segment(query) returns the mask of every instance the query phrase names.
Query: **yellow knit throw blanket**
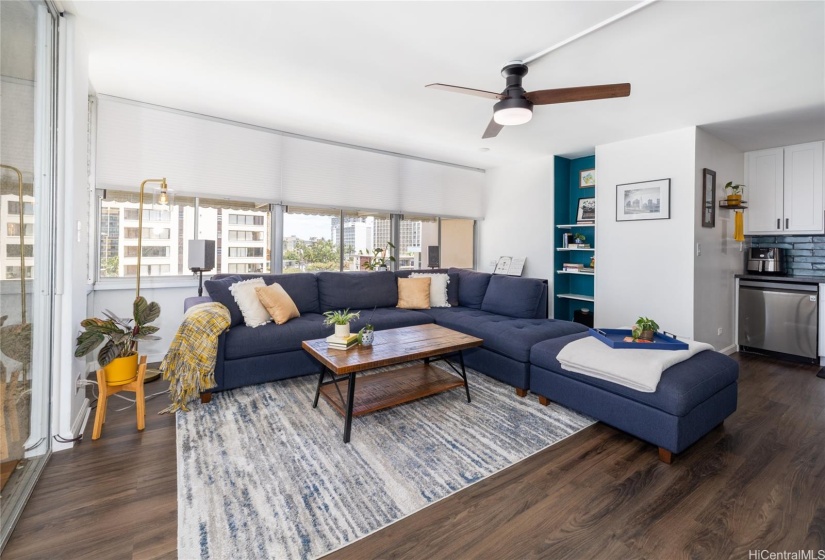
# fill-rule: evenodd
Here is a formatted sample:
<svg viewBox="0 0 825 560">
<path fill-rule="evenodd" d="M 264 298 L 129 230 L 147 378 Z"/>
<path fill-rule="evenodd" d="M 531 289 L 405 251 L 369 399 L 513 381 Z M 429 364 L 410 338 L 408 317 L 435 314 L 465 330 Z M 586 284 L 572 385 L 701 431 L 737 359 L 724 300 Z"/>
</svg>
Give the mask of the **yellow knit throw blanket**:
<svg viewBox="0 0 825 560">
<path fill-rule="evenodd" d="M 195 305 L 186 312 L 182 322 L 160 366 L 164 379 L 170 382 L 169 392 L 172 404 L 160 413 L 180 411 L 189 412 L 186 403 L 198 397 L 199 393 L 215 387 L 214 372 L 217 354 L 218 336 L 230 326 L 230 315 L 228 309 L 220 303 L 213 302 Z"/>
</svg>

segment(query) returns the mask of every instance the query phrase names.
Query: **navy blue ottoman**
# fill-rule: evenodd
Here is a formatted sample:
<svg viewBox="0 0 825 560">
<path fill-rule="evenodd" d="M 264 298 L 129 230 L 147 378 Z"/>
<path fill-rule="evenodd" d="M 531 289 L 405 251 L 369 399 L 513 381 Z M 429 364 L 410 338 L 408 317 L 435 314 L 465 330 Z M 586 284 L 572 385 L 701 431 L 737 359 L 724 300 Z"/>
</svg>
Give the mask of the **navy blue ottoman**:
<svg viewBox="0 0 825 560">
<path fill-rule="evenodd" d="M 574 334 L 541 342 L 531 348 L 530 390 L 539 395 L 540 402 L 545 405 L 550 400 L 599 420 L 659 447 L 659 458 L 669 464 L 673 453 L 680 453 L 710 431 L 736 410 L 739 366 L 737 362 L 721 353 L 704 351 L 664 371 L 655 393 L 645 393 L 607 381 L 564 370 L 555 358 L 564 345 L 588 335 Z"/>
</svg>

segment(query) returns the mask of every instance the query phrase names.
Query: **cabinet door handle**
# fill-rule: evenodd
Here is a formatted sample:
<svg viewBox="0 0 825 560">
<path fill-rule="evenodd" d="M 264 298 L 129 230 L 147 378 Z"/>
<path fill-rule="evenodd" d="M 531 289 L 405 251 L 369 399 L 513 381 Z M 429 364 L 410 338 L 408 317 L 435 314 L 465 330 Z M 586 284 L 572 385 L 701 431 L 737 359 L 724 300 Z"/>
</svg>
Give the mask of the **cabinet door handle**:
<svg viewBox="0 0 825 560">
<path fill-rule="evenodd" d="M 787 217 L 785 220 L 785 228 L 786 230 L 789 229 L 789 220 Z"/>
<path fill-rule="evenodd" d="M 778 231 L 781 227 L 781 219 L 777 219 L 777 229 Z"/>
</svg>

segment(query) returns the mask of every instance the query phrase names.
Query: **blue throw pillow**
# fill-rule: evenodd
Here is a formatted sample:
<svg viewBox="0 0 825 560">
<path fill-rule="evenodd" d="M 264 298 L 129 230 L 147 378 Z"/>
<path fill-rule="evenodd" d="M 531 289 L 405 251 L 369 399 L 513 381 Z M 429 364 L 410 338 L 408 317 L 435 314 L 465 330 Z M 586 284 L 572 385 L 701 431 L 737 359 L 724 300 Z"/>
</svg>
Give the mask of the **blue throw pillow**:
<svg viewBox="0 0 825 560">
<path fill-rule="evenodd" d="M 231 322 L 229 327 L 243 324 L 243 316 L 241 311 L 229 289 L 231 285 L 242 280 L 240 276 L 234 275 L 215 280 L 212 279 L 204 281 L 204 287 L 213 301 L 223 304 L 229 310 Z"/>
<path fill-rule="evenodd" d="M 462 306 L 477 309 L 481 309 L 482 303 L 484 299 L 488 284 L 492 275 L 488 273 L 483 273 L 465 269 L 450 268 L 449 273 L 458 273 L 459 279 L 457 283 L 458 287 L 458 304 Z"/>
<path fill-rule="evenodd" d="M 543 280 L 531 278 L 510 277 L 499 275 L 493 275 L 490 281 L 481 307 L 482 311 L 518 318 L 537 318 L 538 314 L 538 308 L 544 289 Z"/>
</svg>

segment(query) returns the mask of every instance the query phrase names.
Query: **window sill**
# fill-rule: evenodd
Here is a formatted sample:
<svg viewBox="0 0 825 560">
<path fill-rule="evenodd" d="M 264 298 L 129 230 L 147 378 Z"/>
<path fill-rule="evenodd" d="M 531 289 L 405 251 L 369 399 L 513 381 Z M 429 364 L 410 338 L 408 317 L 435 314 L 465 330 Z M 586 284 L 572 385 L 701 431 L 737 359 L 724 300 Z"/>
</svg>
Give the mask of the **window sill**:
<svg viewBox="0 0 825 560">
<path fill-rule="evenodd" d="M 198 287 L 198 279 L 196 275 L 183 275 L 179 276 L 155 277 L 141 277 L 141 289 L 185 288 Z M 130 277 L 128 278 L 111 278 L 101 279 L 93 284 L 92 291 L 127 290 L 134 290 L 136 286 L 136 278 Z M 207 279 L 206 274 L 203 278 Z"/>
</svg>

